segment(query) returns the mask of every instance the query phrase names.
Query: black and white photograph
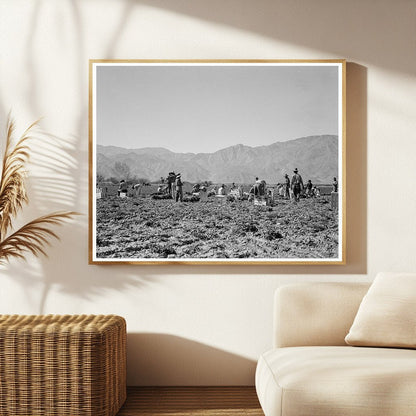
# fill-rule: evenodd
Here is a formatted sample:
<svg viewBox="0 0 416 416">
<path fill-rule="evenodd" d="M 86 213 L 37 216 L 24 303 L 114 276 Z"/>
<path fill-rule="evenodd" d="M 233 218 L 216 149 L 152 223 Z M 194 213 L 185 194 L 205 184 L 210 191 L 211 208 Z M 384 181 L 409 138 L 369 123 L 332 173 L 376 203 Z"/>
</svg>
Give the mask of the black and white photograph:
<svg viewBox="0 0 416 416">
<path fill-rule="evenodd" d="M 287 61 L 120 61 L 90 60 L 90 263 L 187 264 L 345 264 L 345 60 Z"/>
</svg>

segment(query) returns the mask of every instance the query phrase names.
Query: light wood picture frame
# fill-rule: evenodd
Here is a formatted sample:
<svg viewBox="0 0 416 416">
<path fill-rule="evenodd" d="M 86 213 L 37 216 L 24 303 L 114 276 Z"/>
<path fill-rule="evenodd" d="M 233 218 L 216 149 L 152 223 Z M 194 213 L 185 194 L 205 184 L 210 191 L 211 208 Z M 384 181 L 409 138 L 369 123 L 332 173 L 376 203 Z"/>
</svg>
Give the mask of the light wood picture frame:
<svg viewBox="0 0 416 416">
<path fill-rule="evenodd" d="M 201 264 L 218 265 L 255 264 L 259 265 L 318 264 L 343 265 L 346 261 L 346 177 L 345 154 L 346 60 L 90 60 L 89 111 L 89 264 Z"/>
</svg>

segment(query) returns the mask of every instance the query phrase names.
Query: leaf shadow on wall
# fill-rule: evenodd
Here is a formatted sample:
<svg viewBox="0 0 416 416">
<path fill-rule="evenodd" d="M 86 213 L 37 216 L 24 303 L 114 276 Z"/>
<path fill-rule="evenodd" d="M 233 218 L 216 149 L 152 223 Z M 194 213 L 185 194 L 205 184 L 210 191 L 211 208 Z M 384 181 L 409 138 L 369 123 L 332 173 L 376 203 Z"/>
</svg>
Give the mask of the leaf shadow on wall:
<svg viewBox="0 0 416 416">
<path fill-rule="evenodd" d="M 128 333 L 127 338 L 127 373 L 128 385 L 145 385 L 149 386 L 164 385 L 241 385 L 244 379 L 246 385 L 254 385 L 254 374 L 256 365 L 256 361 L 206 345 L 202 343 L 169 334 L 143 333 Z"/>
<path fill-rule="evenodd" d="M 262 36 L 289 44 L 303 47 L 340 57 L 353 55 L 355 60 L 368 63 L 380 67 L 414 75 L 414 61 L 411 53 L 403 53 L 403 34 L 400 27 L 414 27 L 414 3 L 401 4 L 400 8 L 391 7 L 391 3 L 387 1 L 380 4 L 375 9 L 373 1 L 364 1 L 356 3 L 341 1 L 315 0 L 295 0 L 289 2 L 285 0 L 229 0 L 225 2 L 221 0 L 206 1 L 202 0 L 126 0 L 126 4 L 133 3 L 178 14 L 228 27 L 232 27 L 250 33 L 256 33 Z M 175 27 L 175 37 L 179 37 L 181 27 Z M 408 8 L 408 14 L 403 14 L 403 7 Z M 291 58 L 288 56 L 274 56 L 274 58 Z M 304 58 L 304 56 L 292 56 L 292 58 Z M 224 50 L 218 44 L 218 51 Z M 273 58 L 261 56 L 260 58 Z M 409 41 L 409 47 L 413 46 Z"/>
<path fill-rule="evenodd" d="M 31 146 L 31 162 L 34 173 L 30 172 L 28 183 L 30 204 L 20 216 L 27 221 L 43 214 L 58 210 L 79 210 L 83 214 L 72 221 L 54 229 L 60 237 L 61 241 L 51 240 L 51 246 L 47 248 L 48 257 L 36 259 L 28 255 L 28 261 L 13 261 L 2 270 L 9 277 L 20 284 L 30 310 L 37 310 L 41 313 L 66 313 L 66 310 L 51 310 L 48 306 L 48 298 L 52 290 L 72 295 L 77 299 L 90 299 L 109 289 L 122 290 L 128 287 L 144 287 L 147 283 L 146 277 L 137 277 L 132 269 L 127 267 L 101 267 L 99 272 L 89 274 L 85 270 L 87 264 L 88 246 L 88 217 L 85 208 L 85 202 L 88 191 L 88 166 L 85 162 L 88 158 L 88 102 L 86 93 L 88 89 L 88 67 L 85 58 L 85 32 L 82 20 L 82 13 L 79 1 L 69 0 L 61 4 L 58 9 L 65 14 L 68 23 L 76 28 L 76 53 L 70 64 L 73 77 L 68 81 L 79 98 L 77 116 L 75 123 L 75 134 L 64 138 L 41 131 Z M 42 75 L 46 69 L 45 63 L 38 59 L 36 46 L 42 31 L 41 23 L 49 6 L 41 1 L 35 1 L 32 8 L 27 39 L 25 43 L 25 54 L 26 72 L 28 79 L 25 95 L 30 113 L 35 119 L 43 115 L 42 96 Z M 117 43 L 117 33 L 122 33 L 123 21 L 120 21 L 113 39 Z M 0 108 L 2 119 L 6 121 L 6 112 L 0 99 Z M 116 47 L 108 45 L 109 53 Z M 128 15 L 129 2 L 126 9 L 125 20 Z M 62 38 L 62 48 L 65 49 L 65 39 Z M 152 284 L 156 284 L 156 279 L 152 277 Z M 47 113 L 44 123 L 49 122 Z M 80 305 L 78 312 L 84 313 Z M 60 42 L 58 37 L 53 41 Z"/>
<path fill-rule="evenodd" d="M 69 295 L 73 294 L 78 299 L 90 299 L 108 289 L 122 290 L 128 287 L 142 287 L 147 284 L 145 278 L 133 275 L 126 267 L 103 267 L 100 273 L 85 273 L 84 269 L 88 261 L 87 256 L 88 252 L 87 215 L 80 215 L 75 220 L 66 222 L 62 226 L 53 228 L 62 241 L 51 239 L 51 245 L 46 250 L 48 258 L 41 257 L 37 260 L 28 254 L 26 264 L 22 261 L 12 261 L 6 267 L 7 274 L 20 283 L 28 301 L 42 313 L 55 313 L 56 311 L 47 310 L 47 300 L 51 289 L 56 289 Z M 74 209 L 74 201 L 79 192 L 76 175 L 77 165 L 76 155 L 78 151 L 73 139 L 64 139 L 40 131 L 32 142 L 31 151 L 31 165 L 35 173 L 29 175 L 29 213 L 31 218 L 26 218 L 28 213 L 24 212 L 25 221 L 54 211 Z M 32 299 L 34 293 L 33 286 L 42 286 L 40 298 Z M 82 252 L 85 256 L 73 254 Z M 84 313 L 81 306 L 79 313 Z M 61 309 L 58 313 L 66 313 Z"/>
</svg>

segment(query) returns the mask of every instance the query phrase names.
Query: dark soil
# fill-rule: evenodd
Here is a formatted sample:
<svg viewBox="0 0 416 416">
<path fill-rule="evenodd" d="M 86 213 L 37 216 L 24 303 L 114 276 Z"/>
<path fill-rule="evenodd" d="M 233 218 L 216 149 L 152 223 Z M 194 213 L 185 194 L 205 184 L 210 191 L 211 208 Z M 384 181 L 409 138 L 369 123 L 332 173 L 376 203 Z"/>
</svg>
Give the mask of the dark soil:
<svg viewBox="0 0 416 416">
<path fill-rule="evenodd" d="M 328 197 L 313 199 L 303 199 L 298 203 L 282 199 L 273 207 L 255 206 L 247 201 L 231 201 L 212 199 L 205 202 L 188 202 L 176 203 L 172 200 L 157 200 L 150 198 L 126 198 L 110 197 L 97 200 L 97 231 L 96 252 L 97 258 L 121 258 L 142 259 L 157 258 L 182 259 L 251 258 L 255 259 L 302 258 L 336 258 L 338 254 L 338 213 L 331 210 L 331 206 Z"/>
</svg>

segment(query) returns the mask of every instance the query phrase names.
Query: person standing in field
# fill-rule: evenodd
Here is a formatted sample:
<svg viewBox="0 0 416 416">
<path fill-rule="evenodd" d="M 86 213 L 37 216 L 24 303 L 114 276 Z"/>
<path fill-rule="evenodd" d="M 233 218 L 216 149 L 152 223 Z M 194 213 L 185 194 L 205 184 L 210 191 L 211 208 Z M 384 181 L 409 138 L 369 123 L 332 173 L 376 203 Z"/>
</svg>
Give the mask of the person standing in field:
<svg viewBox="0 0 416 416">
<path fill-rule="evenodd" d="M 254 189 L 254 195 L 256 196 L 260 194 L 260 190 L 261 180 L 257 177 L 255 178 Z"/>
<path fill-rule="evenodd" d="M 241 198 L 239 199 L 243 198 L 244 193 L 243 188 L 244 187 L 240 184 L 241 185 L 238 185 L 239 198 Z"/>
<path fill-rule="evenodd" d="M 172 197 L 172 198 L 174 197 L 173 190 L 173 186 L 171 186 L 175 183 L 176 179 L 176 175 L 175 172 L 169 172 L 168 177 L 166 178 L 168 185 L 168 192 Z"/>
<path fill-rule="evenodd" d="M 338 192 L 338 185 L 337 178 L 335 177 L 333 178 L 333 182 L 332 186 L 333 188 L 333 192 Z"/>
<path fill-rule="evenodd" d="M 180 173 L 176 175 L 176 201 L 177 203 L 179 199 L 181 203 L 182 201 L 183 203 L 183 183 L 181 179 L 181 175 Z"/>
<path fill-rule="evenodd" d="M 286 199 L 290 199 L 290 179 L 288 175 L 289 174 L 285 174 L 284 197 Z"/>
<path fill-rule="evenodd" d="M 294 196 L 295 202 L 299 202 L 300 198 L 300 195 L 302 191 L 304 186 L 303 184 L 303 180 L 301 176 L 298 172 L 298 168 L 295 168 L 293 177 L 292 178 L 291 183 L 291 187 Z"/>
<path fill-rule="evenodd" d="M 307 197 L 312 197 L 313 193 L 312 194 L 313 185 L 311 181 L 312 180 L 308 180 L 307 184 L 306 185 L 306 189 L 305 193 Z"/>
<path fill-rule="evenodd" d="M 127 182 L 124 181 L 126 180 L 121 180 L 119 186 L 118 192 L 118 196 L 121 196 L 122 193 L 126 195 L 124 196 L 127 196 Z"/>
</svg>

